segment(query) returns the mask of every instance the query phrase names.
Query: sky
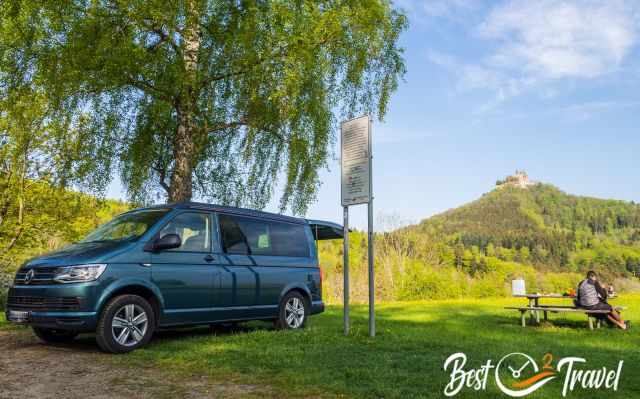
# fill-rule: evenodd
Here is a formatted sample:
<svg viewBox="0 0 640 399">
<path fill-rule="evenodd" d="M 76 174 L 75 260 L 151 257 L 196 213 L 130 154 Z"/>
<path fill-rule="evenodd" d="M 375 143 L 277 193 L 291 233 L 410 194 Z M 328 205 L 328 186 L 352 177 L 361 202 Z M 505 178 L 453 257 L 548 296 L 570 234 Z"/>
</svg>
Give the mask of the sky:
<svg viewBox="0 0 640 399">
<path fill-rule="evenodd" d="M 492 189 L 497 180 L 524 168 L 531 179 L 552 184 L 571 194 L 640 202 L 640 77 L 640 0 L 608 0 L 558 1 L 396 0 L 395 6 L 404 10 L 411 24 L 401 38 L 408 73 L 389 104 L 389 112 L 384 121 L 375 120 L 373 128 L 373 181 L 375 230 L 383 230 L 420 220 L 471 201 Z M 339 148 L 335 147 L 328 168 L 320 173 L 322 186 L 306 217 L 341 222 Z M 350 225 L 359 229 L 367 229 L 366 206 L 350 207 Z M 117 180 L 110 186 L 107 197 L 124 199 L 124 191 Z M 277 211 L 276 200 L 266 210 Z"/>
</svg>

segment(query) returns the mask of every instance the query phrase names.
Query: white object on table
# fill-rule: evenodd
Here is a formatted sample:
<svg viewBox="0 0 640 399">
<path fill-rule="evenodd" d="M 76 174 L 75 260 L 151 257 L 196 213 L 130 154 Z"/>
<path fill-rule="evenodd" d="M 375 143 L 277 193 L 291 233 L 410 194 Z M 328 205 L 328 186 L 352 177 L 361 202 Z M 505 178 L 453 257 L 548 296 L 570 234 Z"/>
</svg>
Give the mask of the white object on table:
<svg viewBox="0 0 640 399">
<path fill-rule="evenodd" d="M 524 279 L 520 278 L 521 279 L 516 279 L 512 281 L 512 295 L 526 295 L 526 292 L 525 283 Z"/>
</svg>

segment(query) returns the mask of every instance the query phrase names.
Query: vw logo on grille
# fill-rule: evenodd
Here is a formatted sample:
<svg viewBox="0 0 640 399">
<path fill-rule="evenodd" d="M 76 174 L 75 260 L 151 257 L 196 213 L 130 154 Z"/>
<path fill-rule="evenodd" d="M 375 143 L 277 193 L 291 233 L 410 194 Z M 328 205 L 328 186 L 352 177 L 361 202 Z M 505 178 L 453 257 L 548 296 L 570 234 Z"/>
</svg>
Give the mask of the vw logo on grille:
<svg viewBox="0 0 640 399">
<path fill-rule="evenodd" d="M 24 278 L 24 282 L 25 284 L 29 284 L 32 280 L 34 277 L 35 273 L 34 269 L 30 269 L 26 274 Z"/>
</svg>

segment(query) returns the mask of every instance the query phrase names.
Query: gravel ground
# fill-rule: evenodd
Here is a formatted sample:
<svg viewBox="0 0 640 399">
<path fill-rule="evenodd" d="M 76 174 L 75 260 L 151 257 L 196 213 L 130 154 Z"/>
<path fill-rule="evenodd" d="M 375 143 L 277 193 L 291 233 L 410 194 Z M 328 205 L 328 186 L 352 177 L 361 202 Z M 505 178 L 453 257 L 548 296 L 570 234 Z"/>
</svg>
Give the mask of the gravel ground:
<svg viewBox="0 0 640 399">
<path fill-rule="evenodd" d="M 81 335 L 72 344 L 46 345 L 42 343 L 28 330 L 0 330 L 0 398 L 42 399 L 55 398 L 89 398 L 93 399 L 112 398 L 223 398 L 231 397 L 261 396 L 269 391 L 268 387 L 213 382 L 203 376 L 178 377 L 167 372 L 150 366 L 143 368 L 128 365 L 126 355 L 117 356 L 101 353 L 91 335 Z"/>
</svg>

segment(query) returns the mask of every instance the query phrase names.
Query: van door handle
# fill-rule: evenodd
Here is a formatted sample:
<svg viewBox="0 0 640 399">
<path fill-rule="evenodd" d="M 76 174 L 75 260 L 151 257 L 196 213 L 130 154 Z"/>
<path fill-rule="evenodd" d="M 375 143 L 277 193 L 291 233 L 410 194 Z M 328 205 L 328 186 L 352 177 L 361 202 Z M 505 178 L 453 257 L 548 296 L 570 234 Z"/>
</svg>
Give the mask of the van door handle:
<svg viewBox="0 0 640 399">
<path fill-rule="evenodd" d="M 207 262 L 213 262 L 215 259 L 215 257 L 211 255 L 206 255 L 208 256 L 205 256 L 204 260 Z"/>
</svg>

